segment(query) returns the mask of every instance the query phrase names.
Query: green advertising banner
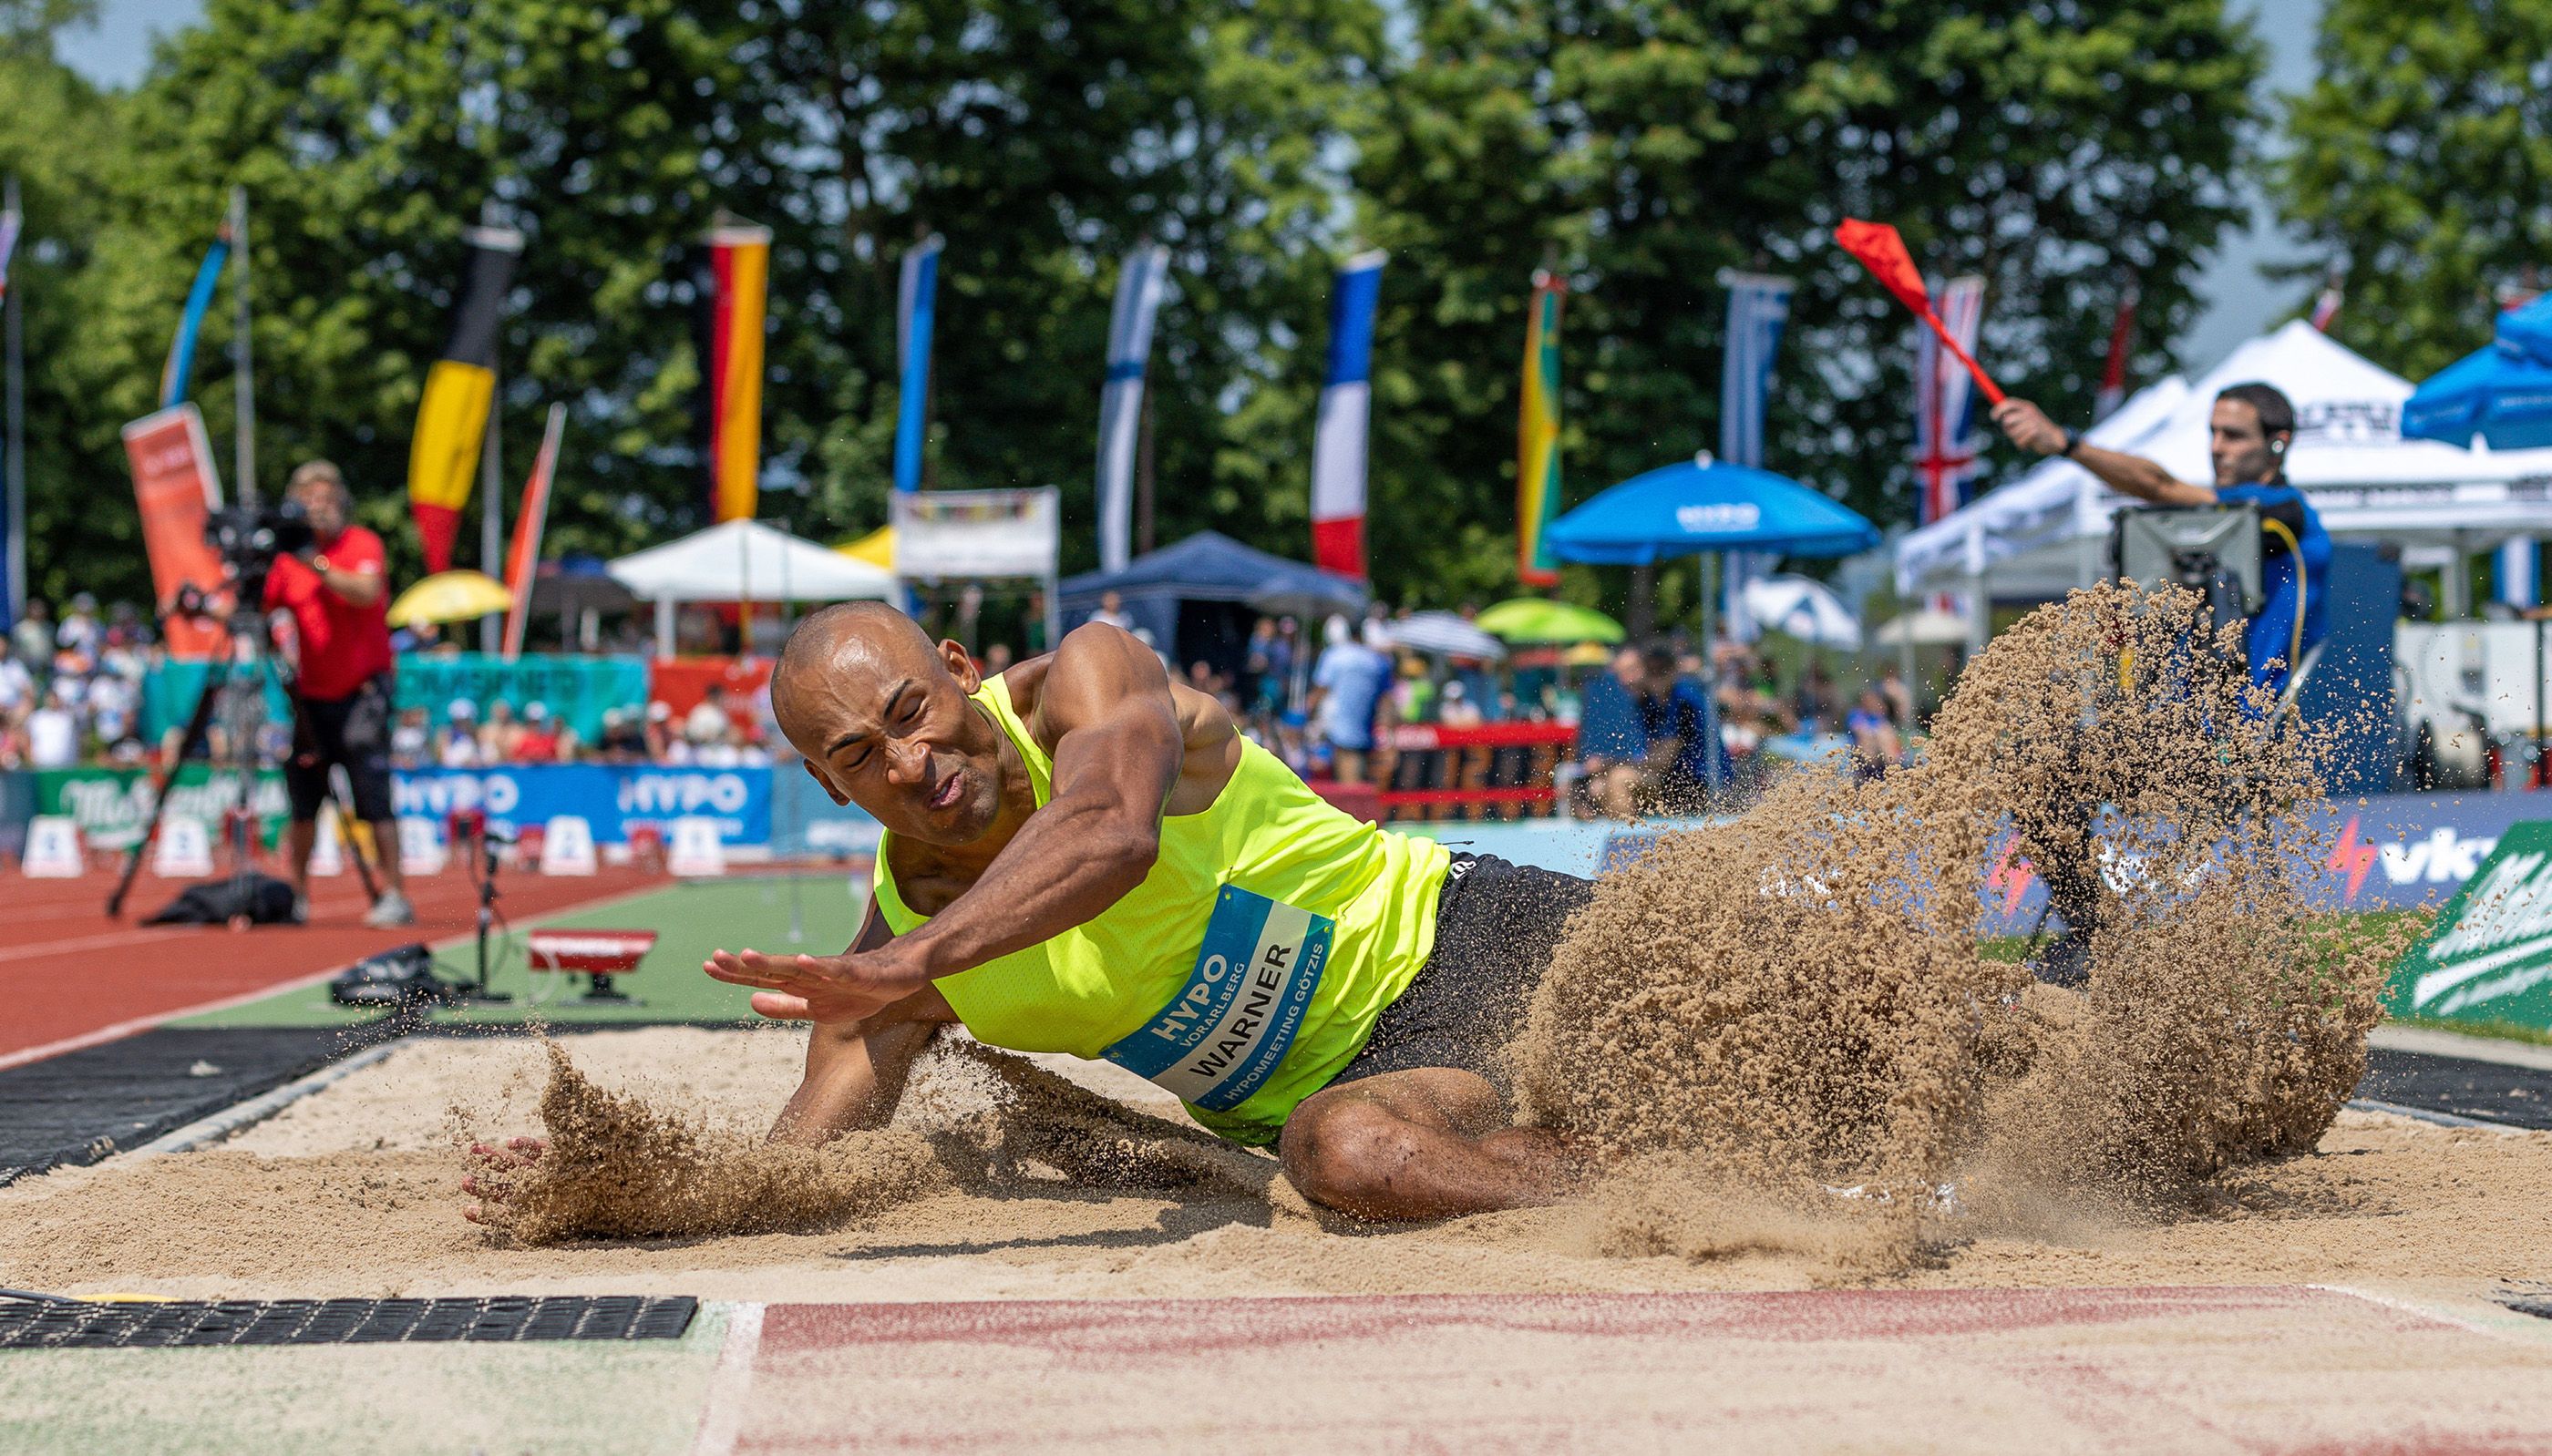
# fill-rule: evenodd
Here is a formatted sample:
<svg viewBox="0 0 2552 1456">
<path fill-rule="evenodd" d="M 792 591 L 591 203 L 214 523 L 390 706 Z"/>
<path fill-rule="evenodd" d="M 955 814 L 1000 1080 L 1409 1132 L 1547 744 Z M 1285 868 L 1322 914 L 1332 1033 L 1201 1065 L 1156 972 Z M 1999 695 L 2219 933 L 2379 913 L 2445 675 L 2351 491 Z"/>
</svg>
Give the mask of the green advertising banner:
<svg viewBox="0 0 2552 1456">
<path fill-rule="evenodd" d="M 526 655 L 509 662 L 497 655 L 462 653 L 403 656 L 398 662 L 395 699 L 398 708 L 423 707 L 430 722 L 441 725 L 453 700 L 470 700 L 483 722 L 489 703 L 502 699 L 518 713 L 530 702 L 539 701 L 587 744 L 600 737 L 603 711 L 614 706 L 643 706 L 649 698 L 648 659 L 636 656 Z"/>
<path fill-rule="evenodd" d="M 539 701 L 587 744 L 600 737 L 603 712 L 610 707 L 644 705 L 650 694 L 649 661 L 641 656 L 525 655 L 509 662 L 497 654 L 405 654 L 397 661 L 395 702 L 399 709 L 423 708 L 431 724 L 440 726 L 454 700 L 469 700 L 483 719 L 488 704 L 502 699 L 518 713 L 530 702 Z M 182 724 L 202 689 L 208 669 L 203 662 L 175 661 L 154 669 L 145 680 L 144 734 L 155 741 L 170 727 Z M 274 722 L 290 721 L 289 702 L 269 678 L 266 712 Z"/>
<path fill-rule="evenodd" d="M 88 847 L 115 851 L 132 847 L 151 815 L 154 779 L 138 769 L 85 768 L 34 771 L 36 813 L 72 817 Z M 232 769 L 215 772 L 203 764 L 189 764 L 181 771 L 171 790 L 167 816 L 198 819 L 218 835 L 224 815 L 237 801 L 240 775 Z M 288 800 L 278 772 L 260 773 L 251 797 L 265 843 L 274 844 L 288 815 Z"/>
<path fill-rule="evenodd" d="M 2384 1001 L 2392 1015 L 2500 1024 L 2552 1031 L 2552 821 L 2521 821 L 2509 827 L 2464 886 L 2445 906 L 2428 936 L 2409 951 L 2393 971 Z"/>
</svg>

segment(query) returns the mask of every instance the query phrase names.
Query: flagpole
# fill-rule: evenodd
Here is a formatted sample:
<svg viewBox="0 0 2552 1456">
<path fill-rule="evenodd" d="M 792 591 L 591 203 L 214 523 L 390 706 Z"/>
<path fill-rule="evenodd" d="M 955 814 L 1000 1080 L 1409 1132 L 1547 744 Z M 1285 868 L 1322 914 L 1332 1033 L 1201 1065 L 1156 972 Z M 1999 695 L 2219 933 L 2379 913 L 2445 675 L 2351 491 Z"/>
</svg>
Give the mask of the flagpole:
<svg viewBox="0 0 2552 1456">
<path fill-rule="evenodd" d="M 490 349 L 490 402 L 482 438 L 479 493 L 483 502 L 481 554 L 482 570 L 501 580 L 504 573 L 502 484 L 499 441 L 501 414 L 501 313 L 497 347 Z M 503 615 L 491 612 L 480 619 L 481 651 L 493 655 L 503 650 Z M 493 198 L 482 202 L 481 226 L 491 228 L 499 227 Z"/>
<path fill-rule="evenodd" d="M 255 413 L 251 330 L 252 313 L 247 192 L 244 185 L 234 184 L 231 195 L 231 225 L 236 258 L 234 362 L 235 381 L 235 466 L 241 502 L 254 507 L 259 498 L 255 472 Z"/>
<path fill-rule="evenodd" d="M 5 285 L 5 378 L 7 442 L 5 458 L 7 605 L 11 623 L 23 619 L 26 604 L 24 388 L 22 286 Z M 21 221 L 18 178 L 13 174 L 5 180 L 5 194 L 0 194 L 0 210 Z"/>
</svg>

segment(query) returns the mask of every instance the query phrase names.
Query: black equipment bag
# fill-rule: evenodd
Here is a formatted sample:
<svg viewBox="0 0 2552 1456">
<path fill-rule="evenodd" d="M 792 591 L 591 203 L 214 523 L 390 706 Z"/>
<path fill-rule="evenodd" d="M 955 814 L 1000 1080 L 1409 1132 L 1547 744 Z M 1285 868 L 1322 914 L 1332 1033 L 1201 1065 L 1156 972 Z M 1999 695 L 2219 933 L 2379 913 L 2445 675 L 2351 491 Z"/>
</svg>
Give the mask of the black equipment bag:
<svg viewBox="0 0 2552 1456">
<path fill-rule="evenodd" d="M 167 905 L 142 923 L 149 925 L 171 924 L 224 924 L 242 915 L 255 924 L 281 924 L 294 922 L 294 896 L 289 884 L 273 877 L 253 874 L 226 877 L 189 886 Z"/>
</svg>

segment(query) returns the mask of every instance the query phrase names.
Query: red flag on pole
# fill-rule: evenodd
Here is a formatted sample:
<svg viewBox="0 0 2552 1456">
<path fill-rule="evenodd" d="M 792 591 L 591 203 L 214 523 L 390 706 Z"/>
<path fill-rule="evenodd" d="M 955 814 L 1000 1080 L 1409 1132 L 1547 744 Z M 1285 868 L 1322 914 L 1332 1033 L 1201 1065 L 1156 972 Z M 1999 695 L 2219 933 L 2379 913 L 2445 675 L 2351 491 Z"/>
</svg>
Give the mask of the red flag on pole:
<svg viewBox="0 0 2552 1456">
<path fill-rule="evenodd" d="M 2125 397 L 2127 372 L 2133 342 L 2135 316 L 2139 301 L 2139 287 L 2131 278 L 2115 313 L 2102 378 L 2095 395 L 2094 421 L 2107 417 L 2117 409 Z"/>
<path fill-rule="evenodd" d="M 542 542 L 546 509 L 562 438 L 566 409 L 562 402 L 551 405 L 543 440 L 524 490 L 507 559 L 505 584 L 513 598 L 504 629 L 503 656 L 508 662 L 519 657 L 526 634 L 532 589 Z"/>
<path fill-rule="evenodd" d="M 1856 258 L 1910 310 L 1914 311 L 1963 364 L 1991 403 L 2000 404 L 2006 396 L 1969 354 L 1950 333 L 1933 307 L 1921 275 L 1894 226 L 1848 218 L 1834 231 L 1837 243 Z"/>
</svg>

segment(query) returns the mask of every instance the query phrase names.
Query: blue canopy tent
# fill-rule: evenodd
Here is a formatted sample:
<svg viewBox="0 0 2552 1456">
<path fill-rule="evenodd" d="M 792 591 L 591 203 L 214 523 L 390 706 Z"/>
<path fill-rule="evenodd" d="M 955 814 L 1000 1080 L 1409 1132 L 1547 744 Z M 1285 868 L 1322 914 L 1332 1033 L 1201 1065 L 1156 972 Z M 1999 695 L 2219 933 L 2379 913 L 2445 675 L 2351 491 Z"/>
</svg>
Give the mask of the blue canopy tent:
<svg viewBox="0 0 2552 1456">
<path fill-rule="evenodd" d="M 1553 553 L 1562 559 L 1598 564 L 1649 566 L 1661 560 L 1745 550 L 1804 557 L 1838 557 L 1869 549 L 1881 539 L 1876 527 L 1858 513 L 1809 488 L 1766 470 L 1718 462 L 1706 451 L 1685 462 L 1650 470 L 1602 492 L 1554 521 L 1547 532 Z M 1713 588 L 1705 581 L 1701 595 L 1706 662 Z M 1715 747 L 1704 756 L 1712 791 L 1720 785 L 1721 762 Z M 1715 697 L 1707 692 L 1706 732 L 1717 737 Z"/>
<path fill-rule="evenodd" d="M 1235 671 L 1246 654 L 1246 639 L 1253 618 L 1264 611 L 1281 610 L 1308 617 L 1327 612 L 1360 614 L 1368 597 L 1364 583 L 1251 548 L 1214 531 L 1205 531 L 1136 558 L 1119 571 L 1089 572 L 1063 579 L 1059 588 L 1061 620 L 1066 632 L 1090 619 L 1107 591 L 1118 592 L 1125 615 L 1179 664 L 1203 660 L 1225 672 Z M 1318 630 L 1309 630 L 1304 642 L 1318 643 Z"/>
<path fill-rule="evenodd" d="M 2552 364 L 2552 294 L 2547 294 L 2499 315 L 2495 332 L 2497 342 L 2507 351 L 2528 357 L 2538 363 Z"/>
<path fill-rule="evenodd" d="M 2524 449 L 2552 445 L 2552 340 L 2547 340 L 2545 356 L 2539 358 L 2511 347 L 2506 325 L 2518 316 L 2510 315 L 2502 322 L 2501 337 L 2421 382 L 2403 407 L 2400 428 L 2405 437 L 2431 439 L 2466 448 L 2477 435 L 2496 449 Z"/>
</svg>

